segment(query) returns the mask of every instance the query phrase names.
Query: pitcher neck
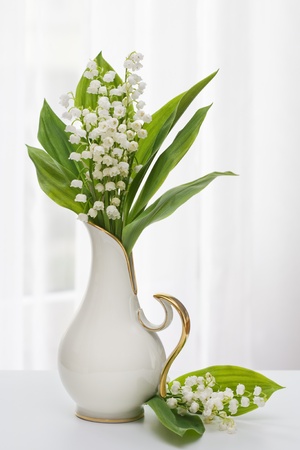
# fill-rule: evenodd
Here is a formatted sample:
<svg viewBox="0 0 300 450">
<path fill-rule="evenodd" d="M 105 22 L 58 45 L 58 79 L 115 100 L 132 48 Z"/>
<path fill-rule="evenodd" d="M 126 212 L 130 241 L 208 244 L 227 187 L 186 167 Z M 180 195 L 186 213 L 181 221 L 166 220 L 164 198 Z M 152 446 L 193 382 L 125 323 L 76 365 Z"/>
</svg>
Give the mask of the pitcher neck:
<svg viewBox="0 0 300 450">
<path fill-rule="evenodd" d="M 130 283 L 133 294 L 137 294 L 137 288 L 132 253 L 129 257 L 123 245 L 115 236 L 103 229 L 91 223 L 86 224 L 91 239 L 92 249 L 92 264 L 91 277 L 101 278 L 103 279 L 108 278 L 106 281 L 113 283 L 118 283 L 122 280 L 123 284 L 126 281 Z"/>
</svg>

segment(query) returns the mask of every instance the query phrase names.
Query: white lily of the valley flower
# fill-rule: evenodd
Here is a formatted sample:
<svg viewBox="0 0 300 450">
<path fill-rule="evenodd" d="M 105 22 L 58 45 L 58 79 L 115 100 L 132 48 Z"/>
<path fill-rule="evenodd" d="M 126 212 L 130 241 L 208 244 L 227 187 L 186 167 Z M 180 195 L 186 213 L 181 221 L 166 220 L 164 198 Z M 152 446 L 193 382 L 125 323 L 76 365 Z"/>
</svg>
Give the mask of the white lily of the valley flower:
<svg viewBox="0 0 300 450">
<path fill-rule="evenodd" d="M 73 117 L 79 118 L 81 115 L 82 111 L 78 108 L 76 107 L 72 107 L 74 108 L 71 108 L 70 112 Z"/>
<path fill-rule="evenodd" d="M 114 182 L 107 182 L 105 185 L 105 190 L 108 191 L 112 191 L 116 189 L 116 186 Z"/>
<path fill-rule="evenodd" d="M 84 138 L 86 137 L 86 130 L 85 130 L 81 128 L 77 128 L 76 131 L 76 135 Z"/>
<path fill-rule="evenodd" d="M 185 392 L 183 395 L 183 399 L 187 402 L 192 402 L 194 395 L 195 394 L 191 391 L 189 392 Z"/>
<path fill-rule="evenodd" d="M 178 394 L 181 387 L 181 383 L 177 381 L 175 381 L 172 383 L 171 390 L 172 394 L 176 395 Z"/>
<path fill-rule="evenodd" d="M 92 159 L 93 155 L 91 151 L 88 150 L 84 150 L 81 155 L 81 158 L 84 159 Z"/>
<path fill-rule="evenodd" d="M 114 81 L 116 74 L 114 71 L 109 71 L 104 75 L 103 80 L 108 83 Z"/>
<path fill-rule="evenodd" d="M 109 171 L 112 170 L 108 167 L 106 168 L 104 168 L 102 172 L 103 173 L 103 177 L 109 177 L 111 176 L 111 172 Z"/>
<path fill-rule="evenodd" d="M 168 398 L 166 402 L 169 408 L 171 409 L 175 409 L 177 407 L 178 403 L 176 398 Z"/>
<path fill-rule="evenodd" d="M 84 194 L 77 194 L 75 198 L 76 203 L 77 202 L 86 203 L 87 199 L 87 196 Z"/>
<path fill-rule="evenodd" d="M 106 148 L 111 148 L 113 146 L 114 142 L 113 138 L 112 138 L 109 136 L 103 139 L 103 147 Z"/>
<path fill-rule="evenodd" d="M 66 132 L 75 133 L 76 135 L 77 128 L 73 125 L 67 125 L 65 129 Z"/>
<path fill-rule="evenodd" d="M 135 51 L 135 52 L 132 53 L 130 57 L 135 63 L 137 63 L 143 60 L 144 59 L 144 55 L 141 53 Z"/>
<path fill-rule="evenodd" d="M 146 123 L 150 123 L 152 120 L 152 116 L 149 114 L 145 114 L 143 118 L 143 121 Z"/>
<path fill-rule="evenodd" d="M 88 88 L 87 87 L 87 92 L 91 94 L 98 94 L 99 89 L 101 85 L 100 81 L 98 80 L 92 80 Z"/>
<path fill-rule="evenodd" d="M 62 114 L 62 118 L 68 120 L 72 120 L 73 117 L 71 112 L 67 111 L 66 111 Z"/>
<path fill-rule="evenodd" d="M 114 117 L 119 118 L 125 117 L 124 116 L 126 112 L 126 110 L 124 106 L 116 106 L 114 109 Z"/>
<path fill-rule="evenodd" d="M 136 135 L 136 133 L 132 130 L 127 130 L 126 133 L 127 139 L 130 141 L 134 139 Z"/>
<path fill-rule="evenodd" d="M 114 167 L 110 167 L 109 170 L 109 176 L 112 177 L 116 177 L 116 176 L 120 175 L 120 171 L 118 167 L 116 166 L 112 166 Z"/>
<path fill-rule="evenodd" d="M 126 162 L 123 161 L 118 164 L 118 167 L 122 176 L 127 176 L 129 172 L 129 164 Z"/>
<path fill-rule="evenodd" d="M 93 60 L 89 60 L 88 65 L 87 63 L 87 68 L 91 70 L 97 69 L 97 63 Z"/>
<path fill-rule="evenodd" d="M 121 158 L 123 153 L 123 150 L 121 148 L 117 147 L 115 147 L 112 152 L 113 156 L 115 156 L 119 158 Z"/>
<path fill-rule="evenodd" d="M 106 154 L 107 155 L 104 155 L 102 160 L 103 164 L 105 164 L 107 166 L 112 166 L 113 164 L 113 158 L 110 156 Z"/>
<path fill-rule="evenodd" d="M 129 143 L 128 150 L 130 152 L 136 152 L 138 149 L 138 143 L 136 141 L 132 141 Z"/>
<path fill-rule="evenodd" d="M 119 206 L 121 202 L 119 198 L 115 197 L 111 200 L 111 204 L 117 207 L 119 207 Z"/>
<path fill-rule="evenodd" d="M 214 376 L 210 373 L 208 371 L 205 375 L 205 380 L 206 384 L 208 387 L 212 387 L 214 386 L 216 381 Z"/>
<path fill-rule="evenodd" d="M 245 386 L 242 384 L 238 384 L 236 390 L 236 394 L 239 395 L 243 395 L 245 391 Z"/>
<path fill-rule="evenodd" d="M 97 217 L 98 211 L 96 209 L 92 208 L 90 208 L 88 212 L 88 215 L 93 218 Z"/>
<path fill-rule="evenodd" d="M 221 396 L 220 398 L 216 397 L 217 398 L 213 398 L 213 403 L 215 407 L 216 407 L 218 411 L 220 411 L 224 409 L 223 399 Z"/>
<path fill-rule="evenodd" d="M 244 407 L 248 407 L 250 404 L 250 399 L 248 397 L 242 396 L 241 400 L 240 401 L 241 406 Z"/>
<path fill-rule="evenodd" d="M 197 413 L 198 409 L 199 411 L 199 406 L 197 402 L 192 402 L 191 406 L 189 407 L 189 411 L 192 413 Z"/>
<path fill-rule="evenodd" d="M 85 114 L 84 121 L 86 124 L 97 125 L 98 118 L 96 114 L 94 113 L 88 113 L 86 116 Z"/>
<path fill-rule="evenodd" d="M 133 70 L 135 66 L 134 62 L 132 60 L 128 59 L 123 63 L 125 64 L 123 64 L 126 69 Z"/>
<path fill-rule="evenodd" d="M 97 183 L 95 187 L 96 190 L 100 193 L 104 192 L 104 187 L 102 183 Z"/>
<path fill-rule="evenodd" d="M 98 90 L 98 92 L 101 96 L 102 95 L 106 96 L 107 94 L 107 87 L 105 86 L 100 86 Z"/>
<path fill-rule="evenodd" d="M 102 180 L 103 178 L 103 172 L 97 169 L 95 169 L 92 174 L 94 179 L 98 180 Z"/>
<path fill-rule="evenodd" d="M 125 133 L 127 129 L 126 124 L 120 124 L 118 128 L 118 131 L 121 133 Z"/>
<path fill-rule="evenodd" d="M 118 181 L 116 186 L 120 191 L 124 191 L 126 189 L 126 185 L 125 182 L 121 181 Z"/>
<path fill-rule="evenodd" d="M 69 156 L 69 158 L 67 159 L 73 160 L 78 162 L 78 160 L 79 162 L 81 158 L 81 154 L 80 153 L 72 152 Z"/>
<path fill-rule="evenodd" d="M 109 100 L 106 96 L 105 96 L 98 98 L 98 104 L 100 108 L 108 110 L 111 106 L 111 104 Z"/>
<path fill-rule="evenodd" d="M 115 220 L 120 218 L 120 213 L 116 206 L 112 205 L 111 205 L 106 208 L 106 212 L 109 219 Z"/>
<path fill-rule="evenodd" d="M 136 84 L 137 82 L 134 74 L 130 75 L 127 79 L 127 82 L 132 86 Z"/>
<path fill-rule="evenodd" d="M 110 90 L 110 96 L 121 96 L 122 94 L 121 90 L 117 88 L 114 88 Z"/>
<path fill-rule="evenodd" d="M 69 142 L 73 144 L 79 144 L 81 139 L 79 138 L 81 137 L 75 134 L 71 134 L 69 138 Z"/>
<path fill-rule="evenodd" d="M 136 100 L 140 97 L 141 93 L 141 92 L 137 90 L 133 92 L 131 97 L 132 97 L 133 100 Z"/>
<path fill-rule="evenodd" d="M 93 150 L 92 148 L 93 154 L 98 156 L 103 155 L 105 154 L 105 150 L 103 146 L 98 145 L 94 145 Z"/>
<path fill-rule="evenodd" d="M 107 123 L 109 127 L 116 129 L 118 127 L 119 123 L 118 119 L 116 118 L 111 118 L 107 120 Z"/>
<path fill-rule="evenodd" d="M 230 400 L 228 408 L 231 414 L 236 414 L 236 413 L 238 409 L 239 403 L 237 399 L 234 398 Z"/>
<path fill-rule="evenodd" d="M 194 386 L 198 384 L 197 381 L 197 376 L 190 376 L 185 379 L 185 386 L 190 386 L 190 387 Z"/>
<path fill-rule="evenodd" d="M 129 56 L 124 63 L 124 67 L 127 69 L 134 71 L 136 71 L 143 67 L 140 61 L 143 59 L 143 55 L 141 53 L 133 52 L 133 53 L 129 55 Z"/>
<path fill-rule="evenodd" d="M 261 397 L 255 396 L 253 400 L 253 403 L 259 407 L 263 407 L 265 404 L 265 402 L 263 398 Z"/>
<path fill-rule="evenodd" d="M 87 224 L 88 220 L 88 215 L 83 213 L 79 213 L 77 218 L 79 218 L 77 219 L 83 222 L 86 222 Z"/>
<path fill-rule="evenodd" d="M 140 83 L 139 81 L 138 88 L 139 92 L 143 93 L 143 91 L 144 91 L 146 87 L 146 83 L 142 81 Z"/>
<path fill-rule="evenodd" d="M 143 129 L 141 129 L 137 131 L 137 134 L 140 139 L 145 139 L 148 135 L 148 134 L 147 130 Z"/>
<path fill-rule="evenodd" d="M 88 79 L 92 79 L 93 77 L 92 72 L 89 70 L 88 70 L 84 72 L 83 76 Z"/>
<path fill-rule="evenodd" d="M 77 188 L 83 189 L 82 188 L 83 184 L 84 183 L 80 180 L 75 179 L 71 181 L 70 187 Z"/>
<path fill-rule="evenodd" d="M 90 130 L 89 137 L 92 140 L 97 140 L 99 137 L 101 133 L 98 128 L 94 128 L 91 132 Z"/>
<path fill-rule="evenodd" d="M 103 211 L 104 209 L 104 202 L 102 201 L 98 201 L 94 202 L 93 208 L 98 211 Z"/>
<path fill-rule="evenodd" d="M 66 108 L 70 107 L 69 106 L 69 102 L 71 97 L 70 94 L 62 94 L 60 97 L 60 101 L 59 103 Z"/>
<path fill-rule="evenodd" d="M 141 129 L 142 127 L 142 126 L 141 122 L 137 121 L 135 121 L 131 123 L 130 126 L 133 129 L 131 130 L 137 131 Z"/>
<path fill-rule="evenodd" d="M 137 103 L 137 104 L 136 106 L 138 110 L 140 110 L 144 108 L 145 104 L 145 102 L 141 100 Z"/>
<path fill-rule="evenodd" d="M 261 394 L 262 390 L 262 388 L 258 386 L 256 386 L 253 393 L 254 396 L 259 396 Z"/>
<path fill-rule="evenodd" d="M 232 389 L 228 388 L 226 388 L 224 392 L 225 396 L 231 399 L 233 398 L 234 394 Z"/>
</svg>

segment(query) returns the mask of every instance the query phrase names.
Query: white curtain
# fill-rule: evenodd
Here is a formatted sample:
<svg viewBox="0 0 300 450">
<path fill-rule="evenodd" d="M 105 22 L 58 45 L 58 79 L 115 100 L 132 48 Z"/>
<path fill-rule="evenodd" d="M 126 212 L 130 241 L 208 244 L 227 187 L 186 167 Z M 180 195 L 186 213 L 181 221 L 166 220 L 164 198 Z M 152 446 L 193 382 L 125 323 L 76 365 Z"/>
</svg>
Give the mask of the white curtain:
<svg viewBox="0 0 300 450">
<path fill-rule="evenodd" d="M 193 179 L 212 171 L 232 170 L 240 176 L 220 178 L 168 219 L 146 229 L 134 251 L 140 301 L 150 320 L 160 322 L 162 313 L 151 297 L 157 291 L 167 292 L 179 298 L 190 312 L 192 323 L 191 336 L 183 352 L 174 365 L 174 375 L 213 364 L 237 364 L 257 369 L 300 368 L 299 339 L 300 291 L 299 276 L 300 212 L 298 167 L 300 163 L 298 118 L 300 98 L 299 80 L 300 4 L 298 0 L 117 0 L 110 2 L 99 0 L 13 0 L 0 6 L 0 30 L 1 146 L 0 157 L 1 201 L 0 244 L 0 369 L 40 369 L 55 368 L 57 347 L 61 336 L 83 295 L 89 271 L 90 251 L 86 232 L 73 214 L 51 202 L 40 190 L 33 166 L 27 155 L 25 143 L 39 147 L 36 137 L 39 113 L 44 96 L 58 114 L 62 113 L 57 98 L 63 93 L 74 89 L 87 61 L 102 50 L 105 58 L 121 73 L 123 58 L 134 49 L 145 54 L 143 76 L 148 85 L 145 94 L 148 112 L 153 112 L 170 99 L 218 68 L 220 72 L 186 114 L 187 120 L 197 108 L 214 102 L 193 148 L 168 179 L 164 189 Z M 181 329 L 178 319 L 161 336 L 169 352 L 176 343 Z"/>
</svg>

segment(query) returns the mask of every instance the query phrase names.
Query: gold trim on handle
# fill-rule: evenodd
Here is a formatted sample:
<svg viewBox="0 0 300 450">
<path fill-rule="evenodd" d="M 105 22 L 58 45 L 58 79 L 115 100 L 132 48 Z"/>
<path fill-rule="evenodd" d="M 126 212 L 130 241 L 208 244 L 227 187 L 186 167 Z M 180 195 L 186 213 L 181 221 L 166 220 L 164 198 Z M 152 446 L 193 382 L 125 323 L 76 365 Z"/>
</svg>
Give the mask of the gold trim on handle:
<svg viewBox="0 0 300 450">
<path fill-rule="evenodd" d="M 163 321 L 160 325 L 155 325 L 149 322 L 146 317 L 141 307 L 138 311 L 138 319 L 142 326 L 149 331 L 153 332 L 157 332 L 162 330 L 168 327 L 172 321 L 173 317 L 173 312 L 172 308 L 169 304 L 169 303 L 164 300 L 154 296 L 155 299 L 160 303 L 163 308 L 165 313 L 165 317 Z"/>
<path fill-rule="evenodd" d="M 188 337 L 190 330 L 190 320 L 188 312 L 182 303 L 174 297 L 164 294 L 157 294 L 153 297 L 160 302 L 165 311 L 165 319 L 161 325 L 156 326 L 148 322 L 141 308 L 138 312 L 138 319 L 142 326 L 149 331 L 154 332 L 160 331 L 168 327 L 172 320 L 173 315 L 172 306 L 177 311 L 181 319 L 182 325 L 182 331 L 180 339 L 176 347 L 168 358 L 161 372 L 158 390 L 161 397 L 166 397 L 166 390 L 167 376 L 171 365 L 182 349 Z"/>
<path fill-rule="evenodd" d="M 167 360 L 163 369 L 161 373 L 159 385 L 159 394 L 162 398 L 166 396 L 166 392 L 167 376 L 170 368 L 173 362 L 180 352 L 185 344 L 187 339 L 190 332 L 190 320 L 189 315 L 185 307 L 179 300 L 174 297 L 164 294 L 157 294 L 153 296 L 157 299 L 161 299 L 166 301 L 170 303 L 178 313 L 180 317 L 182 324 L 182 331 L 180 339 L 176 347 L 170 355 Z"/>
</svg>

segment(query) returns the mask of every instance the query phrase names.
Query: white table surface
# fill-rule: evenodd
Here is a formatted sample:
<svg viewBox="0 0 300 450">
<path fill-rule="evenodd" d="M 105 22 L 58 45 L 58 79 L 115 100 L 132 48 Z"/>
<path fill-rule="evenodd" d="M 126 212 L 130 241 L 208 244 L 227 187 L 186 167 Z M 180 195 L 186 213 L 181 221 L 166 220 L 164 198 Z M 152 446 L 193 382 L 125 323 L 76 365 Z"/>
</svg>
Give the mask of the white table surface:
<svg viewBox="0 0 300 450">
<path fill-rule="evenodd" d="M 128 450 L 159 450 L 177 448 L 213 450 L 217 449 L 244 450 L 300 450 L 300 371 L 265 371 L 264 374 L 286 388 L 275 393 L 264 407 L 236 419 L 237 429 L 235 435 L 219 431 L 215 425 L 207 425 L 205 434 L 200 439 L 193 436 L 180 438 L 164 428 L 157 420 L 150 407 L 145 407 L 145 417 L 139 421 L 125 424 L 101 424 L 84 421 L 74 416 L 74 406 L 72 401 L 64 390 L 56 372 L 38 371 L 0 371 L 0 450 Z"/>
</svg>

